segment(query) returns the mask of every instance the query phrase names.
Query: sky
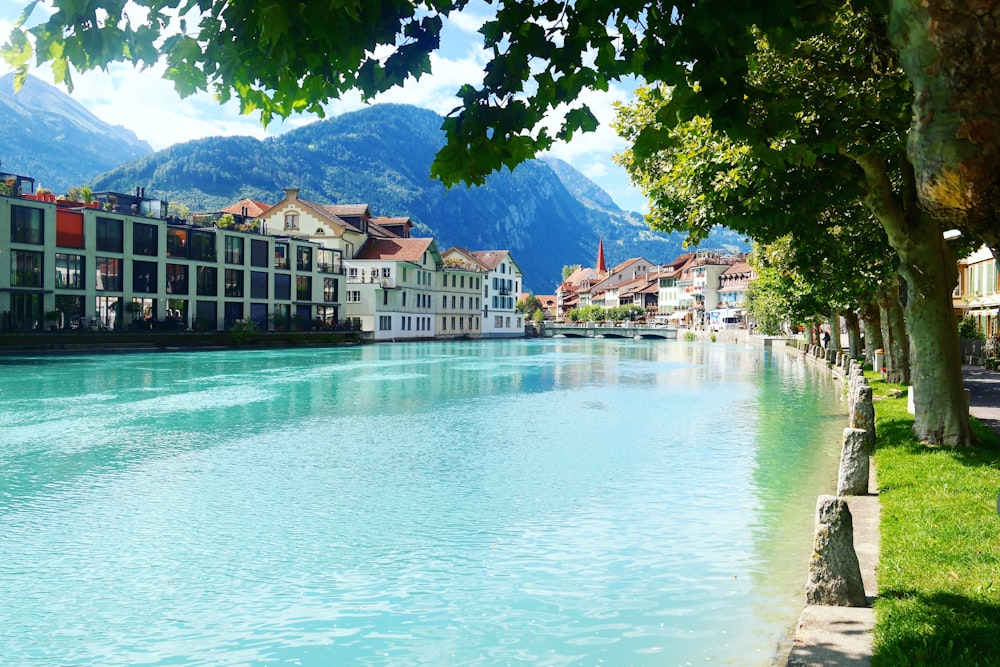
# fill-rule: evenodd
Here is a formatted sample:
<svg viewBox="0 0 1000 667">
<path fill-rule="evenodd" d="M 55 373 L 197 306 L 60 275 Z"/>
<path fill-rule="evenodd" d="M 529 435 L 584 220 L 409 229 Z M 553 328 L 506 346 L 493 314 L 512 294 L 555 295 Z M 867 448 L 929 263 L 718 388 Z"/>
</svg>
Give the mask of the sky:
<svg viewBox="0 0 1000 667">
<path fill-rule="evenodd" d="M 73 98 L 103 121 L 129 129 L 157 151 L 177 143 L 210 136 L 243 135 L 260 138 L 285 132 L 317 120 L 315 115 L 297 115 L 284 120 L 276 119 L 264 130 L 257 115 L 241 115 L 235 101 L 222 106 L 207 92 L 182 99 L 174 90 L 172 83 L 162 79 L 162 68 L 140 71 L 126 65 L 111 65 L 108 70 L 73 74 Z M 410 104 L 432 110 L 443 116 L 459 104 L 454 94 L 463 83 L 480 83 L 487 56 L 477 30 L 488 17 L 489 7 L 480 3 L 471 3 L 468 9 L 446 21 L 441 48 L 432 58 L 432 73 L 378 96 L 374 102 Z M 625 149 L 627 144 L 611 129 L 614 102 L 631 100 L 631 85 L 613 84 L 609 92 L 588 92 L 582 97 L 601 124 L 597 132 L 579 134 L 570 142 L 557 144 L 549 153 L 567 162 L 607 191 L 622 209 L 643 212 L 647 210 L 646 201 L 639 190 L 632 186 L 624 170 L 612 162 L 612 155 Z M 26 6 L 28 0 L 0 0 L 0 42 L 6 42 L 11 27 Z M 352 93 L 326 106 L 328 117 L 365 107 L 359 94 Z M 29 73 L 53 84 L 52 71 L 47 66 L 33 67 Z M 39 6 L 33 15 L 44 16 L 45 9 Z M 0 63 L 0 74 L 10 71 L 5 63 Z"/>
</svg>

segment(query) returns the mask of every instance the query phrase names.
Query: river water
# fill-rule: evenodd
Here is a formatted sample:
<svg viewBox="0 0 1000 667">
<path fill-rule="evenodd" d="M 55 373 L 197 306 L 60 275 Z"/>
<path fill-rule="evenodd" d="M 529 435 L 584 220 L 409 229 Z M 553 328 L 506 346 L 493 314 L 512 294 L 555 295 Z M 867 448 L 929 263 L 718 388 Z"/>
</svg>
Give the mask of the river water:
<svg viewBox="0 0 1000 667">
<path fill-rule="evenodd" d="M 550 339 L 378 345 L 345 348 L 12 358 L 0 359 L 0 658 L 3 665 L 769 665 L 786 645 L 802 606 L 816 495 L 834 492 L 844 409 L 832 381 L 793 356 L 752 347 L 689 342 Z"/>
</svg>

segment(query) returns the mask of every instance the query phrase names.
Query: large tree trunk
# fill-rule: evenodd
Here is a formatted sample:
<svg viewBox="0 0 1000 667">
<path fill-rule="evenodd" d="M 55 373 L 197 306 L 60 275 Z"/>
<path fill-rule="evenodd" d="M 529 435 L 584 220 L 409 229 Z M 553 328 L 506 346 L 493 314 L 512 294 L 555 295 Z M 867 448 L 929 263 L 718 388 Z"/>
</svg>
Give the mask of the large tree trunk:
<svg viewBox="0 0 1000 667">
<path fill-rule="evenodd" d="M 851 310 L 847 310 L 843 314 L 846 324 L 848 335 L 849 354 L 852 359 L 856 359 L 860 357 L 861 353 L 861 339 L 860 322 L 857 313 Z"/>
<path fill-rule="evenodd" d="M 979 236 L 996 252 L 1000 245 L 1000 99 L 1000 87 L 1000 43 L 996 29 L 1000 21 L 1000 5 L 994 2 L 970 2 L 966 0 L 893 0 L 890 5 L 890 38 L 899 50 L 902 66 L 914 89 L 913 116 L 909 133 L 907 153 L 915 173 L 916 200 L 920 208 L 944 229 L 955 227 Z"/>
<path fill-rule="evenodd" d="M 829 327 L 831 334 L 830 349 L 837 351 L 841 351 L 842 347 L 840 335 L 840 314 L 835 311 L 831 312 Z"/>
<path fill-rule="evenodd" d="M 879 293 L 879 300 L 881 331 L 881 337 L 883 341 L 884 365 L 887 381 L 898 384 L 910 384 L 909 343 L 906 333 L 903 310 L 898 298 L 898 283 L 894 281 Z"/>
<path fill-rule="evenodd" d="M 905 205 L 893 194 L 884 160 L 879 154 L 868 154 L 856 160 L 864 171 L 867 190 L 866 203 L 883 225 L 900 261 L 900 273 L 906 282 L 906 321 L 912 344 L 911 374 L 915 410 L 914 433 L 919 440 L 942 445 L 967 445 L 972 443 L 968 406 L 965 396 L 957 328 L 954 318 L 951 294 L 957 281 L 957 259 L 945 241 L 940 223 L 914 206 Z M 903 164 L 903 192 L 912 192 L 913 175 Z"/>
<path fill-rule="evenodd" d="M 881 320 L 880 311 L 877 302 L 871 302 L 865 306 L 861 316 L 864 323 L 865 330 L 864 334 L 865 352 L 865 359 L 874 361 L 874 351 L 877 349 L 884 349 L 881 328 Z"/>
</svg>

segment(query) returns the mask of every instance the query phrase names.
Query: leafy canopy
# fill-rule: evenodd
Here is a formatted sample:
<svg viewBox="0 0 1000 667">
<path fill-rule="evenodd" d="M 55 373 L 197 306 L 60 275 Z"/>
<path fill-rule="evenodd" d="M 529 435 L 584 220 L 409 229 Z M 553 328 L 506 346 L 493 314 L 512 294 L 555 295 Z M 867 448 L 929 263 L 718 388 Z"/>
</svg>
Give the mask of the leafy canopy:
<svg viewBox="0 0 1000 667">
<path fill-rule="evenodd" d="M 464 84 L 457 93 L 462 103 L 444 121 L 447 140 L 432 169 L 443 182 L 481 184 L 489 173 L 505 166 L 511 168 L 561 139 L 596 128 L 596 118 L 580 97 L 586 90 L 607 90 L 610 82 L 635 77 L 674 86 L 674 109 L 687 115 L 715 110 L 739 126 L 745 117 L 737 113 L 746 91 L 744 76 L 758 31 L 785 45 L 820 28 L 836 2 L 829 0 L 780 0 L 776 2 L 647 2 L 643 0 L 484 0 L 496 13 L 479 29 L 489 56 L 480 85 Z M 116 0 L 102 1 L 52 0 L 53 14 L 34 26 L 26 27 L 38 0 L 28 5 L 1 54 L 23 80 L 33 55 L 38 64 L 51 63 L 56 80 L 72 88 L 71 69 L 86 71 L 123 61 L 144 69 L 160 63 L 180 95 L 209 90 L 221 101 L 237 99 L 244 114 L 258 112 L 263 122 L 303 111 L 323 115 L 323 104 L 355 88 L 367 98 L 430 71 L 430 54 L 439 48 L 444 19 L 468 8 L 469 0 L 327 0 L 287 2 L 283 0 Z M 547 130 L 547 115 L 561 118 L 555 130 Z M 698 81 L 697 92 L 688 82 Z"/>
</svg>

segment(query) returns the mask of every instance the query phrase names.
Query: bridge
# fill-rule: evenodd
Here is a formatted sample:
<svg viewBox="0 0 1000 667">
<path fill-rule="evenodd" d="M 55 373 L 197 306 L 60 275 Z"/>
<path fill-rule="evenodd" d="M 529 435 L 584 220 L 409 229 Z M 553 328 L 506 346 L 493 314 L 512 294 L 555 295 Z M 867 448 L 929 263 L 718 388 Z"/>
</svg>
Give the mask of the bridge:
<svg viewBox="0 0 1000 667">
<path fill-rule="evenodd" d="M 632 326 L 617 326 L 610 324 L 603 324 L 590 323 L 578 325 L 545 323 L 543 337 L 563 336 L 567 337 L 604 338 L 644 338 L 677 339 L 678 331 L 676 327 Z"/>
</svg>

